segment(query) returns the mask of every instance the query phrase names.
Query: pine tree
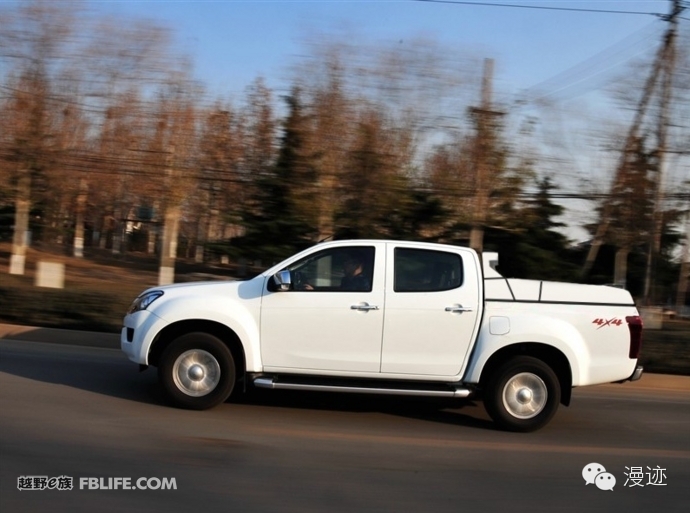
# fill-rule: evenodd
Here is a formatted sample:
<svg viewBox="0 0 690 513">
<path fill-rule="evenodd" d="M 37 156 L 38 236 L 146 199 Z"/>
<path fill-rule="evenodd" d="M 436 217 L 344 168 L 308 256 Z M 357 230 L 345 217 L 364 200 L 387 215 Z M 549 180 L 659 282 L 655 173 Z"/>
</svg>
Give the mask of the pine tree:
<svg viewBox="0 0 690 513">
<path fill-rule="evenodd" d="M 307 246 L 315 241 L 316 232 L 315 219 L 311 216 L 310 203 L 313 199 L 313 169 L 310 162 L 310 156 L 306 153 L 308 132 L 307 119 L 301 102 L 299 89 L 295 87 L 286 99 L 289 111 L 284 124 L 277 161 L 264 173 L 256 177 L 253 189 L 252 206 L 244 212 L 243 223 L 246 231 L 244 236 L 238 238 L 234 242 L 242 255 L 251 258 L 262 258 L 279 259 Z"/>
<path fill-rule="evenodd" d="M 499 251 L 499 271 L 506 276 L 525 278 L 570 281 L 574 281 L 577 275 L 577 267 L 574 263 L 574 256 L 569 248 L 569 240 L 557 230 L 565 225 L 555 219 L 564 212 L 564 207 L 553 202 L 552 192 L 556 187 L 548 176 L 537 181 L 537 190 L 533 197 L 524 202 L 524 206 L 515 210 L 513 220 L 510 226 L 503 230 L 490 230 L 487 234 L 487 247 L 495 251 Z"/>
</svg>

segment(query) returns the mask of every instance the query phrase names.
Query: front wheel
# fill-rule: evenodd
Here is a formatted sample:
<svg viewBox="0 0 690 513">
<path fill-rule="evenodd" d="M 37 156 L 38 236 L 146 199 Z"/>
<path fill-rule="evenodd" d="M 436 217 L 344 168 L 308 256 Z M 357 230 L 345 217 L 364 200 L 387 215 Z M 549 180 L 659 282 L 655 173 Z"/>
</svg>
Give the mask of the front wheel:
<svg viewBox="0 0 690 513">
<path fill-rule="evenodd" d="M 186 334 L 173 341 L 163 352 L 158 369 L 159 381 L 175 406 L 197 410 L 209 409 L 225 401 L 232 392 L 236 376 L 234 360 L 228 347 L 219 339 L 209 334 L 200 332 Z"/>
<path fill-rule="evenodd" d="M 558 378 L 549 366 L 539 359 L 527 356 L 518 356 L 508 361 L 498 368 L 488 380 L 484 401 L 485 407 L 490 416 L 501 428 L 512 431 L 527 432 L 539 429 L 548 423 L 554 415 L 559 405 L 561 392 Z"/>
</svg>

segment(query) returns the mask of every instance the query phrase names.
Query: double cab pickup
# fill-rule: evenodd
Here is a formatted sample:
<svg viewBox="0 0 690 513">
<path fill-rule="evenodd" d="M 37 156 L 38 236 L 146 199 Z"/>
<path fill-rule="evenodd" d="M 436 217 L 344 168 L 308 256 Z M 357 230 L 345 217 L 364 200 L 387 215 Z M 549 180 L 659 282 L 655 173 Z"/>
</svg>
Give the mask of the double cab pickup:
<svg viewBox="0 0 690 513">
<path fill-rule="evenodd" d="M 156 366 L 162 387 L 174 406 L 203 410 L 225 402 L 233 392 L 252 386 L 270 389 L 386 394 L 439 398 L 474 398 L 482 400 L 489 415 L 503 430 L 532 431 L 547 425 L 560 404 L 569 405 L 573 387 L 639 379 L 643 369 L 638 365 L 643 326 L 631 294 L 615 287 L 504 278 L 495 269 L 496 254 L 484 253 L 482 257 L 470 248 L 440 244 L 376 240 L 353 240 L 322 243 L 301 252 L 249 280 L 178 284 L 148 289 L 135 299 L 124 319 L 120 345 L 129 358 L 142 366 Z"/>
</svg>

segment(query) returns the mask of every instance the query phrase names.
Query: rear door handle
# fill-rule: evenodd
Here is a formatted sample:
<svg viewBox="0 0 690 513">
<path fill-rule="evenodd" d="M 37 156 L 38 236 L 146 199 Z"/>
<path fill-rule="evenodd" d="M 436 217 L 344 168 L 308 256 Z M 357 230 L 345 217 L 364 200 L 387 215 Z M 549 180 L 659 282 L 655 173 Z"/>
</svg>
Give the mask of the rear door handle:
<svg viewBox="0 0 690 513">
<path fill-rule="evenodd" d="M 379 310 L 379 306 L 373 305 L 369 305 L 369 304 L 365 302 L 355 305 L 351 305 L 351 310 L 363 311 L 378 310 Z"/>
<path fill-rule="evenodd" d="M 445 311 L 448 312 L 454 313 L 471 312 L 474 310 L 472 307 L 464 307 L 460 304 L 456 304 L 451 306 L 445 307 Z"/>
</svg>

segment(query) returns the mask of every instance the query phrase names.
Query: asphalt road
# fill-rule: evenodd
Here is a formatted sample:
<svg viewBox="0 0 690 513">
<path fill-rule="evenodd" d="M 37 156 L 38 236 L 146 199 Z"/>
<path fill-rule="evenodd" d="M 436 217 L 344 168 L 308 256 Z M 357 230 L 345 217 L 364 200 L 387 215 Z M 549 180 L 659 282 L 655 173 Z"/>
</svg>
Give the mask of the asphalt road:
<svg viewBox="0 0 690 513">
<path fill-rule="evenodd" d="M 576 389 L 571 408 L 561 408 L 552 423 L 539 432 L 524 435 L 496 431 L 479 403 L 437 403 L 373 397 L 258 391 L 246 399 L 203 412 L 182 411 L 165 406 L 153 369 L 141 373 L 118 350 L 11 339 L 0 339 L 0 512 L 124 511 L 323 512 L 459 512 L 463 511 L 686 512 L 690 503 L 690 378 L 643 377 L 641 382 Z M 29 476 L 72 477 L 73 489 L 18 490 L 19 479 L 25 487 Z M 595 461 L 615 479 L 613 490 L 603 490 L 583 480 L 583 468 Z M 173 477 L 177 490 L 112 489 L 127 481 L 133 486 L 141 477 L 152 478 L 151 487 Z M 95 482 L 111 489 L 80 489 Z"/>
</svg>

